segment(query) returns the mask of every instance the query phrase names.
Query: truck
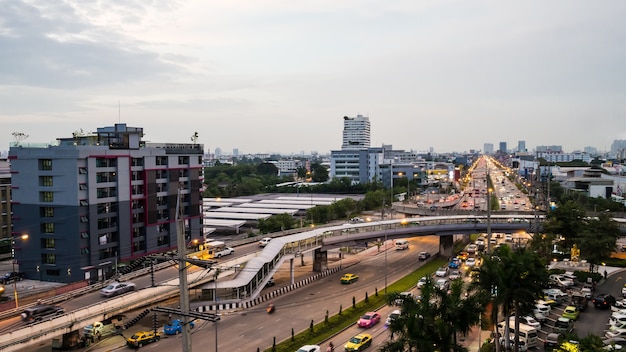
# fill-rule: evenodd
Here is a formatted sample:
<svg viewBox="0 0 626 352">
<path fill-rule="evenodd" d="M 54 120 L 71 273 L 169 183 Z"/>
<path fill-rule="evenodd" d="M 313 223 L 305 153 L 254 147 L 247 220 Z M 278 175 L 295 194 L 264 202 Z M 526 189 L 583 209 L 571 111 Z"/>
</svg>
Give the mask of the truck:
<svg viewBox="0 0 626 352">
<path fill-rule="evenodd" d="M 584 311 L 587 307 L 588 303 L 588 299 L 587 298 L 583 293 L 579 292 L 573 292 L 571 296 L 571 305 L 576 307 L 580 312 Z"/>
<path fill-rule="evenodd" d="M 113 320 L 121 320 L 121 316 L 116 316 L 101 321 L 97 321 L 92 324 L 88 325 L 83 328 L 83 333 L 85 338 L 92 341 L 101 339 L 120 333 L 120 327 L 115 324 Z"/>
</svg>

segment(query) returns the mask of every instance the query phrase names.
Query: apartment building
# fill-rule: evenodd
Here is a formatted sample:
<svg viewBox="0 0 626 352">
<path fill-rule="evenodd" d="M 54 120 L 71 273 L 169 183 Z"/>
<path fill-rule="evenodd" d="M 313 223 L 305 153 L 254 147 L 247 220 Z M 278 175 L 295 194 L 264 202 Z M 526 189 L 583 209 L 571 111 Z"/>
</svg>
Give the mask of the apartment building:
<svg viewBox="0 0 626 352">
<path fill-rule="evenodd" d="M 13 237 L 28 233 L 26 240 L 16 240 L 15 253 L 20 269 L 30 278 L 47 281 L 68 282 L 100 280 L 114 272 L 116 263 L 132 260 L 151 254 L 170 250 L 176 247 L 178 233 L 183 232 L 189 241 L 202 238 L 202 226 L 201 197 L 203 144 L 146 143 L 142 140 L 144 128 L 128 127 L 124 123 L 98 129 L 95 134 L 58 138 L 56 145 L 31 146 L 11 146 L 9 158 L 12 177 Z"/>
</svg>

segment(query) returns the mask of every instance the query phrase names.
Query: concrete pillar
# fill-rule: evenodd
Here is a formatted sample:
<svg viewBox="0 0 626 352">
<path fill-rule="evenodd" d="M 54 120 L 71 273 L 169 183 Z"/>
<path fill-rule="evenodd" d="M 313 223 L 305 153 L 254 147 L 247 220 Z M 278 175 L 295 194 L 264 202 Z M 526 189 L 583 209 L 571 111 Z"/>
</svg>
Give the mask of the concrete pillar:
<svg viewBox="0 0 626 352">
<path fill-rule="evenodd" d="M 439 242 L 439 254 L 444 257 L 447 258 L 451 258 L 453 255 L 453 245 L 454 243 L 453 239 L 453 235 L 443 235 L 438 237 L 440 238 Z"/>
<path fill-rule="evenodd" d="M 294 263 L 294 259 L 296 258 L 291 258 L 289 261 L 290 282 L 290 285 L 293 285 L 295 282 L 295 276 Z"/>
<path fill-rule="evenodd" d="M 319 248 L 314 250 L 313 267 L 313 272 L 322 272 L 326 270 L 327 270 L 328 266 L 327 257 L 327 251 L 323 251 Z"/>
</svg>

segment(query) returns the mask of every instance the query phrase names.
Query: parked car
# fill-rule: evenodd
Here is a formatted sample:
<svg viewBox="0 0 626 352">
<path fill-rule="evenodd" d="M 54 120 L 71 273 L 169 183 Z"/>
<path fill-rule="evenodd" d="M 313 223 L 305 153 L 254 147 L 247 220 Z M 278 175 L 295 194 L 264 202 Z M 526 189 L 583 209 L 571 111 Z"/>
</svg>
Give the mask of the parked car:
<svg viewBox="0 0 626 352">
<path fill-rule="evenodd" d="M 594 296 L 592 300 L 593 303 L 595 308 L 600 309 L 608 309 L 614 305 L 615 305 L 616 301 L 615 297 L 609 294 L 603 293 L 599 293 Z"/>
<path fill-rule="evenodd" d="M 0 284 L 6 285 L 12 283 L 16 281 L 21 281 L 25 279 L 25 274 L 21 272 L 17 272 L 13 271 L 14 272 L 9 272 L 0 277 Z"/>
<path fill-rule="evenodd" d="M 607 339 L 626 338 L 626 329 L 616 329 L 612 330 L 610 329 L 605 332 L 605 338 Z"/>
<path fill-rule="evenodd" d="M 169 323 L 165 325 L 164 326 L 164 334 L 169 335 L 174 335 L 182 333 L 183 329 L 183 325 L 184 326 L 182 321 L 178 319 L 174 319 Z M 193 329 L 195 325 L 196 324 L 192 321 L 188 322 L 188 324 L 191 329 Z"/>
<path fill-rule="evenodd" d="M 573 321 L 567 318 L 561 317 L 559 317 L 555 322 L 553 331 L 557 333 L 565 334 L 570 333 L 572 332 L 574 328 L 573 325 Z"/>
<path fill-rule="evenodd" d="M 418 260 L 426 260 L 426 259 L 430 258 L 431 254 L 428 252 L 420 252 L 418 256 Z"/>
<path fill-rule="evenodd" d="M 152 331 L 139 331 L 134 334 L 130 337 L 126 339 L 127 345 L 136 348 L 140 348 L 150 343 L 155 342 L 160 340 L 160 333 Z"/>
<path fill-rule="evenodd" d="M 368 312 L 361 316 L 357 323 L 359 327 L 368 328 L 369 328 L 373 326 L 378 323 L 381 319 L 381 315 L 379 313 L 375 312 Z"/>
<path fill-rule="evenodd" d="M 537 320 L 531 316 L 520 316 L 519 318 L 519 322 L 523 324 L 525 324 L 534 328 L 539 329 L 541 328 L 541 323 Z M 515 317 L 514 315 L 510 317 L 510 323 L 514 322 Z"/>
<path fill-rule="evenodd" d="M 295 352 L 321 352 L 321 347 L 317 345 L 306 345 L 301 347 Z"/>
<path fill-rule="evenodd" d="M 435 275 L 438 277 L 444 277 L 448 275 L 449 271 L 448 267 L 440 267 L 436 270 Z"/>
<path fill-rule="evenodd" d="M 362 333 L 353 337 L 345 344 L 344 348 L 346 352 L 362 351 L 368 347 L 372 344 L 372 337 L 370 334 Z"/>
<path fill-rule="evenodd" d="M 550 284 L 554 285 L 561 288 L 569 288 L 573 286 L 575 282 L 561 275 L 552 274 L 554 275 L 550 275 L 549 280 Z"/>
<path fill-rule="evenodd" d="M 358 275 L 349 273 L 346 273 L 341 277 L 340 282 L 343 284 L 350 284 L 357 281 L 359 277 Z"/>
<path fill-rule="evenodd" d="M 546 337 L 544 341 L 544 349 L 547 351 L 551 351 L 559 346 L 561 341 L 562 341 L 563 337 L 561 334 L 556 333 L 552 332 L 554 333 L 549 333 Z"/>
<path fill-rule="evenodd" d="M 564 310 L 562 314 L 562 317 L 567 318 L 574 321 L 578 319 L 580 313 L 577 307 L 575 306 L 567 306 Z"/>
<path fill-rule="evenodd" d="M 110 297 L 118 295 L 132 291 L 134 291 L 136 286 L 133 282 L 113 282 L 112 283 L 103 288 L 100 292 L 102 296 L 106 297 Z"/>
<path fill-rule="evenodd" d="M 622 314 L 613 314 L 609 319 L 609 323 L 607 323 L 611 326 L 616 326 L 619 324 L 626 324 L 626 315 Z"/>
<path fill-rule="evenodd" d="M 258 243 L 260 247 L 264 247 L 268 245 L 271 240 L 271 238 L 267 237 L 266 238 L 262 238 L 262 239 L 258 241 Z"/>
</svg>

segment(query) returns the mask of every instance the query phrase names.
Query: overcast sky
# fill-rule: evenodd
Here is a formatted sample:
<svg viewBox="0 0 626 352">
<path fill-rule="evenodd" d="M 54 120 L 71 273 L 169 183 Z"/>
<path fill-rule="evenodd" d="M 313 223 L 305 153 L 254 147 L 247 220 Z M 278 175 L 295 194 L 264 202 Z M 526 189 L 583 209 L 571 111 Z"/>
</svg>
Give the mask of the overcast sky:
<svg viewBox="0 0 626 352">
<path fill-rule="evenodd" d="M 53 142 L 59 137 L 70 137 L 74 131 L 89 132 L 121 122 L 133 127 L 144 127 L 146 141 L 188 143 L 196 130 L 205 149 L 254 153 L 330 152 L 341 148 L 343 116 L 365 115 L 370 117 L 372 146 L 392 144 L 395 149 L 442 152 L 482 150 L 484 143 L 506 142 L 511 149 L 522 139 L 530 151 L 538 145 L 562 145 L 565 151 L 582 150 L 586 145 L 607 151 L 614 139 L 626 139 L 626 1 L 420 1 L 316 0 L 312 1 L 118 0 L 0 0 L 0 151 L 7 151 L 16 131 L 30 136 L 23 143 Z"/>
</svg>

